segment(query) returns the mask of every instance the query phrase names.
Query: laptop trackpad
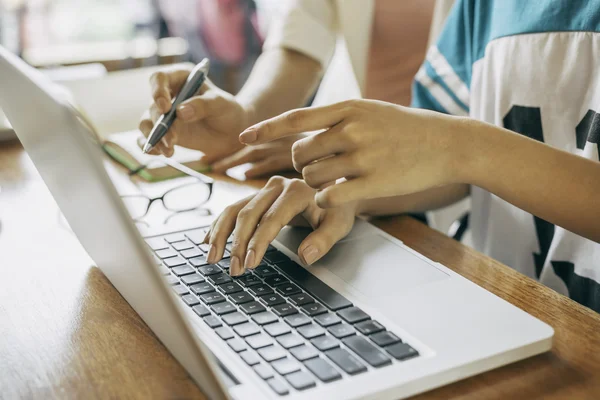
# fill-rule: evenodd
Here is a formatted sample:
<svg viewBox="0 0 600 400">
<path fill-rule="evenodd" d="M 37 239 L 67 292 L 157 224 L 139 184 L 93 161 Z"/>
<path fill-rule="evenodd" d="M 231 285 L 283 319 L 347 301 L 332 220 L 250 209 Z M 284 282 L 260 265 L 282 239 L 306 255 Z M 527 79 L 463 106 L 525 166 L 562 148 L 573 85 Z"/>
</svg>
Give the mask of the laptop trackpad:
<svg viewBox="0 0 600 400">
<path fill-rule="evenodd" d="M 414 255 L 402 247 L 385 237 L 378 234 L 373 234 L 341 242 L 335 245 L 330 253 L 317 262 L 315 266 L 326 268 L 355 289 L 370 298 L 378 298 L 392 296 L 419 286 L 444 279 L 449 277 L 446 273 Z"/>
</svg>

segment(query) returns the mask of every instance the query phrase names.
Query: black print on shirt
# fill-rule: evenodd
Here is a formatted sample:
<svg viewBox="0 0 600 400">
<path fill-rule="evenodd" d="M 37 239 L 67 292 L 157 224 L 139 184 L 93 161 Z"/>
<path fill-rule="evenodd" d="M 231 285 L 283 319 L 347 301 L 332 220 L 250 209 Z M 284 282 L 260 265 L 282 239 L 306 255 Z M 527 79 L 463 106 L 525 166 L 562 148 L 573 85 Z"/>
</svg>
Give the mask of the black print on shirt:
<svg viewBox="0 0 600 400">
<path fill-rule="evenodd" d="M 599 114 L 592 110 L 588 110 L 588 111 L 583 118 L 576 128 L 576 141 L 578 149 L 583 150 L 585 146 L 586 141 L 597 145 L 598 149 L 599 159 L 600 157 L 600 114 Z"/>
<path fill-rule="evenodd" d="M 551 260 L 551 264 L 555 274 L 561 278 L 568 288 L 570 297 L 576 301 L 600 312 L 600 284 L 591 279 L 580 276 L 575 273 L 575 266 L 572 262 Z M 530 107 L 514 105 L 504 118 L 503 123 L 505 128 L 544 143 L 544 135 L 541 120 L 541 111 L 539 107 Z M 600 114 L 590 109 L 575 128 L 575 136 L 577 148 L 584 149 L 586 141 L 597 144 L 600 156 Z M 537 277 L 539 278 L 548 255 L 549 249 L 555 233 L 555 225 L 535 216 L 534 221 L 540 252 L 533 254 L 535 268 Z"/>
</svg>

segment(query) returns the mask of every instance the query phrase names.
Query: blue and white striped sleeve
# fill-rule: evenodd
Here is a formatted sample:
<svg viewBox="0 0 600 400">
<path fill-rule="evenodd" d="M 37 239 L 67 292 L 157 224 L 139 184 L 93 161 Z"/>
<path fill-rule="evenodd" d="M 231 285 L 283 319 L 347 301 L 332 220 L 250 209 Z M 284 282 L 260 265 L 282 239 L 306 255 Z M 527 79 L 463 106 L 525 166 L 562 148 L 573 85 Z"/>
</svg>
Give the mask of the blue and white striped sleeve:
<svg viewBox="0 0 600 400">
<path fill-rule="evenodd" d="M 440 35 L 438 42 L 428 50 L 425 60 L 414 79 L 412 91 L 412 107 L 432 110 L 458 116 L 467 116 L 469 112 L 471 65 L 472 55 L 470 51 L 471 47 L 471 32 L 472 20 L 468 5 L 469 1 L 458 0 L 447 19 L 445 26 Z"/>
</svg>

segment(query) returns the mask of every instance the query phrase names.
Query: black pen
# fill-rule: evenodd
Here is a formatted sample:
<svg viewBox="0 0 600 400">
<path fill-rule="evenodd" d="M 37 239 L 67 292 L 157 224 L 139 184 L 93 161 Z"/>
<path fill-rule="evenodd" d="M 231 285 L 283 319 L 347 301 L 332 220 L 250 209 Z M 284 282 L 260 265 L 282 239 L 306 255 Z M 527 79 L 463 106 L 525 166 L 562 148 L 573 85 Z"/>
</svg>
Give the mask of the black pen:
<svg viewBox="0 0 600 400">
<path fill-rule="evenodd" d="M 148 136 L 147 140 L 143 147 L 143 152 L 148 153 L 166 134 L 176 118 L 176 110 L 178 105 L 187 100 L 196 94 L 206 79 L 209 69 L 210 64 L 209 59 L 205 58 L 193 68 L 182 88 L 171 103 L 171 109 L 165 114 L 159 117 Z"/>
</svg>

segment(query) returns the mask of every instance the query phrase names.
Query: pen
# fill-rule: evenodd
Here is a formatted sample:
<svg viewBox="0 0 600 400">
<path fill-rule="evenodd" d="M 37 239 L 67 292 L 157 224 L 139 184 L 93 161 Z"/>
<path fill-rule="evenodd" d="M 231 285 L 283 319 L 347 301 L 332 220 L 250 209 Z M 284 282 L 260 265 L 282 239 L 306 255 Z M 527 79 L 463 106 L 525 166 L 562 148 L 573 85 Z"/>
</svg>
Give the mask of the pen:
<svg viewBox="0 0 600 400">
<path fill-rule="evenodd" d="M 183 86 L 172 102 L 170 110 L 159 117 L 148 136 L 147 140 L 143 147 L 143 152 L 147 154 L 166 134 L 175 120 L 177 106 L 197 93 L 204 82 L 207 76 L 210 64 L 209 59 L 205 58 L 193 68 Z"/>
</svg>

